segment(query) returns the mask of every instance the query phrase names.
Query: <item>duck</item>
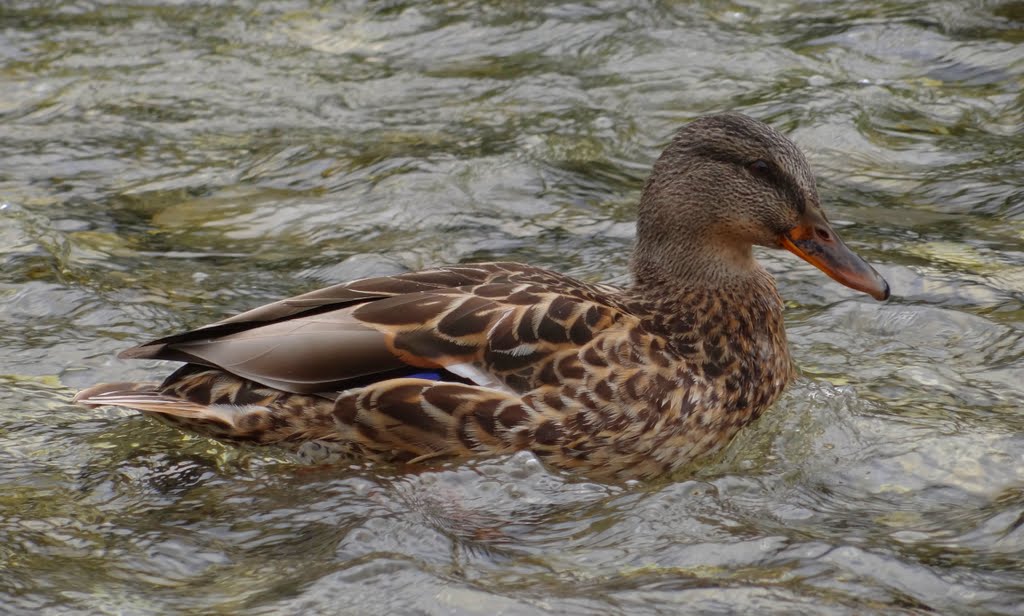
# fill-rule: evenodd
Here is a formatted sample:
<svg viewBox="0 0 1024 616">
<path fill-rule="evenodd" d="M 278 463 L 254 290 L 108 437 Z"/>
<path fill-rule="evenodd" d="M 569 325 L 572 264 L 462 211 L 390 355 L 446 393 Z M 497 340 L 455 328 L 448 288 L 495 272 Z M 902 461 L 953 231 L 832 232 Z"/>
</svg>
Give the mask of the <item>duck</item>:
<svg viewBox="0 0 1024 616">
<path fill-rule="evenodd" d="M 128 407 L 194 434 L 230 443 L 284 447 L 305 463 L 353 462 L 417 465 L 432 460 L 529 451 L 551 467 L 605 479 L 647 479 L 669 475 L 717 451 L 776 402 L 796 373 L 786 340 L 782 301 L 773 278 L 755 258 L 753 246 L 788 250 L 840 283 L 882 301 L 891 296 L 888 282 L 840 239 L 821 206 L 813 173 L 797 145 L 769 125 L 740 113 L 722 113 L 698 118 L 680 128 L 655 163 L 639 200 L 630 284 L 622 288 L 582 281 L 547 269 L 511 262 L 470 263 L 350 281 L 261 306 L 200 328 L 163 337 L 120 352 L 120 358 L 169 360 L 183 364 L 161 382 L 104 383 L 81 390 L 73 400 L 82 405 Z"/>
</svg>

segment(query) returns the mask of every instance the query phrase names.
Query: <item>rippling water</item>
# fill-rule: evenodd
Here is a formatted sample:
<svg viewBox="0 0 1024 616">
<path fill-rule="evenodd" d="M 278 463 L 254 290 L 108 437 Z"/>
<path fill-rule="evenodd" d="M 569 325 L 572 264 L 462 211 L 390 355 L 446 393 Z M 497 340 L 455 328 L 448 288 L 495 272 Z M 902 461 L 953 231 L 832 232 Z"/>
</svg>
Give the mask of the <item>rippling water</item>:
<svg viewBox="0 0 1024 616">
<path fill-rule="evenodd" d="M 5 1 L 0 6 L 0 610 L 15 613 L 581 613 L 1024 613 L 1024 55 L 1024 2 L 997 2 L 581 2 L 71 2 Z M 128 413 L 70 406 L 73 391 L 96 381 L 160 377 L 166 366 L 116 361 L 115 350 L 291 294 L 359 276 L 479 259 L 519 259 L 594 280 L 620 280 L 626 275 L 635 200 L 650 164 L 675 127 L 696 116 L 719 110 L 742 110 L 784 129 L 804 148 L 819 176 L 823 200 L 849 242 L 889 279 L 897 297 L 882 305 L 840 287 L 786 253 L 762 255 L 787 299 L 790 340 L 804 375 L 766 417 L 693 476 L 652 484 L 604 485 L 551 471 L 527 454 L 436 466 L 415 474 L 382 467 L 303 468 L 265 451 L 229 449 Z"/>
</svg>

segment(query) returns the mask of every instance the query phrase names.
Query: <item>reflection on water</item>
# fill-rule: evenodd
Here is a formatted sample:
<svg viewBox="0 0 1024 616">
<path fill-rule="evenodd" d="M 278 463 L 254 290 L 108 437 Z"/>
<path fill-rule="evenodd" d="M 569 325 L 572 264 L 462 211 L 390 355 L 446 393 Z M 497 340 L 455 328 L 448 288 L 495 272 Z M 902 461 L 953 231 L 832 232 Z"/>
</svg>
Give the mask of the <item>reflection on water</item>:
<svg viewBox="0 0 1024 616">
<path fill-rule="evenodd" d="M 737 612 L 824 613 L 1021 612 L 1024 543 L 1024 384 L 1024 210 L 1023 167 L 1024 4 L 1019 2 L 691 3 L 311 3 L 4 3 L 0 10 L 0 565 L 0 602 L 16 612 L 207 613 L 211 611 L 488 614 Z M 696 473 L 653 484 L 604 485 L 547 470 L 529 455 L 438 465 L 412 475 L 384 467 L 300 468 L 271 452 L 232 449 L 178 433 L 130 413 L 68 406 L 71 391 L 99 380 L 155 379 L 166 369 L 112 359 L 118 348 L 328 283 L 436 264 L 492 258 L 522 260 L 596 280 L 620 280 L 626 274 L 635 199 L 652 160 L 676 126 L 699 114 L 726 109 L 745 111 L 784 129 L 808 152 L 832 219 L 891 283 L 897 297 L 883 306 L 855 296 L 786 254 L 762 254 L 788 302 L 789 337 L 803 375 L 771 413 Z"/>
</svg>

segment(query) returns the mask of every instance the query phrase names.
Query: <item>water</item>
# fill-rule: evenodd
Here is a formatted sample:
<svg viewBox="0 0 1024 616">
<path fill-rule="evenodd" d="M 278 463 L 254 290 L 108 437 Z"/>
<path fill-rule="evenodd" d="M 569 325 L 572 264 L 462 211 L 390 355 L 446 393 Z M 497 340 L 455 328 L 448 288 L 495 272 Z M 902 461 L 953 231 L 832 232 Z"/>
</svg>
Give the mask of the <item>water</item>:
<svg viewBox="0 0 1024 616">
<path fill-rule="evenodd" d="M 1017 2 L 614 2 L 160 3 L 6 1 L 0 12 L 0 610 L 9 613 L 320 613 L 527 614 L 826 613 L 831 614 L 1024 613 L 1024 163 L 1024 4 Z M 114 360 L 118 349 L 328 283 L 445 263 L 497 258 L 527 261 L 593 280 L 622 280 L 627 272 L 634 204 L 650 164 L 675 127 L 699 114 L 727 109 L 745 111 L 784 129 L 804 148 L 819 177 L 823 201 L 849 243 L 889 279 L 896 297 L 884 305 L 840 287 L 786 253 L 762 254 L 787 300 L 790 342 L 803 375 L 769 414 L 696 474 L 648 484 L 606 485 L 546 469 L 528 454 L 437 465 L 415 474 L 384 467 L 302 468 L 271 452 L 227 448 L 125 412 L 71 407 L 72 392 L 96 381 L 158 378 L 167 366 Z"/>
</svg>

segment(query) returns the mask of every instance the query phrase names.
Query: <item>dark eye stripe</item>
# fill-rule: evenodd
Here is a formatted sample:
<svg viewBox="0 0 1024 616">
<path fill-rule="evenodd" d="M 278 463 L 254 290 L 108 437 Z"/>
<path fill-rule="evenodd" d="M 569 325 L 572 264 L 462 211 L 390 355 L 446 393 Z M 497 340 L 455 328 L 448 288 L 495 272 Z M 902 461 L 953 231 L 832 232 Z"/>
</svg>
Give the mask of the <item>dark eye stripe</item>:
<svg viewBox="0 0 1024 616">
<path fill-rule="evenodd" d="M 769 182 L 773 184 L 786 193 L 792 203 L 794 203 L 799 214 L 803 214 L 806 209 L 806 205 L 801 195 L 793 178 L 777 169 L 774 165 L 762 159 L 756 159 L 746 165 L 747 170 L 753 175 Z"/>
<path fill-rule="evenodd" d="M 773 168 L 768 162 L 762 159 L 757 159 L 747 165 L 748 170 L 755 175 L 764 178 L 769 178 L 774 175 Z"/>
<path fill-rule="evenodd" d="M 758 159 L 751 161 L 747 158 L 740 158 L 740 154 L 721 150 L 713 146 L 699 145 L 691 149 L 692 153 L 698 157 L 702 157 L 740 166 L 746 169 L 751 173 L 773 184 L 786 193 L 791 203 L 795 204 L 798 214 L 802 215 L 806 210 L 807 204 L 802 196 L 795 179 L 764 159 Z M 768 168 L 768 173 L 763 175 L 751 168 L 754 164 L 764 163 Z"/>
</svg>

